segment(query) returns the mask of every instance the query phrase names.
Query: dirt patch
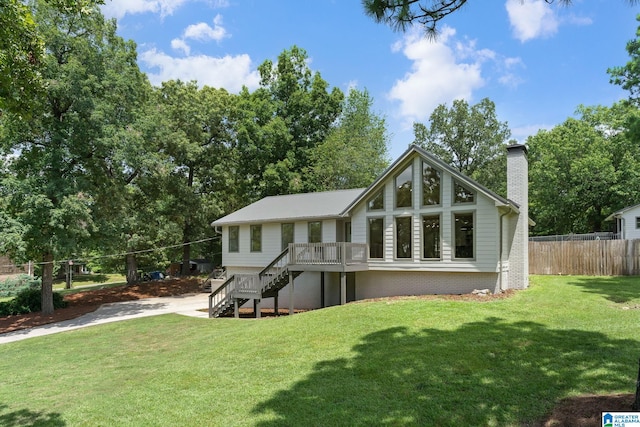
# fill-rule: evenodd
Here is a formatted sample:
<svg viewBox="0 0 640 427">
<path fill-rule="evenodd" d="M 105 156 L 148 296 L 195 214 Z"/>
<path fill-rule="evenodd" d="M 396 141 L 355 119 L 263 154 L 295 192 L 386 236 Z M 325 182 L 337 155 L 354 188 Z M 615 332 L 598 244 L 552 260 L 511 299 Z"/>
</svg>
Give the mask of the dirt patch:
<svg viewBox="0 0 640 427">
<path fill-rule="evenodd" d="M 170 279 L 159 281 L 152 281 L 131 285 L 127 285 L 95 290 L 89 290 L 68 295 L 63 298 L 69 303 L 67 308 L 55 310 L 52 315 L 44 315 L 40 312 L 4 317 L 0 317 L 0 334 L 47 324 L 73 319 L 87 313 L 94 311 L 103 304 L 135 300 L 156 297 L 164 297 L 199 292 L 203 289 L 200 279 L 194 278 L 187 278 L 185 279 Z"/>
<path fill-rule="evenodd" d="M 550 416 L 541 423 L 535 426 L 548 427 L 558 427 L 562 426 L 581 427 L 602 427 L 602 422 L 601 417 L 603 412 L 630 412 L 634 401 L 635 395 L 631 393 L 627 394 L 603 395 L 594 395 L 580 396 L 562 399 L 556 406 Z"/>
</svg>

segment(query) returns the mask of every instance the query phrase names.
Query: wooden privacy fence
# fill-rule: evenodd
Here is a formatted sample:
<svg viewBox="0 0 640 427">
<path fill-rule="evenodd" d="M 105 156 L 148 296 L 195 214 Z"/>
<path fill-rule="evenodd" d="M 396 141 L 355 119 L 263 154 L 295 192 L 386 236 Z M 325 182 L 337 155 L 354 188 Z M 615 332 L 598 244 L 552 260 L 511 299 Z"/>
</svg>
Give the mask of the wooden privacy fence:
<svg viewBox="0 0 640 427">
<path fill-rule="evenodd" d="M 553 241 L 549 242 L 535 241 L 529 241 L 529 274 L 554 275 L 558 274 L 569 275 L 615 276 L 628 275 L 640 275 L 640 240 L 602 240 L 580 241 Z"/>
</svg>

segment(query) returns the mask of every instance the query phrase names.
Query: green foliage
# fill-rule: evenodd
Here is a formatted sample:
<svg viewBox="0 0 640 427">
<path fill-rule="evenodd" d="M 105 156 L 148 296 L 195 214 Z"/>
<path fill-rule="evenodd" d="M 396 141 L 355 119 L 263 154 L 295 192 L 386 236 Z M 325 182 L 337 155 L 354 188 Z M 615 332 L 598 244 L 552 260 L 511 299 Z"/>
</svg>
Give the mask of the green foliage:
<svg viewBox="0 0 640 427">
<path fill-rule="evenodd" d="M 430 116 L 428 127 L 421 123 L 414 123 L 415 143 L 421 146 L 446 162 L 462 173 L 474 179 L 488 188 L 502 195 L 506 195 L 506 147 L 511 134 L 507 123 L 498 121 L 495 111 L 495 105 L 489 98 L 484 98 L 477 104 L 471 106 L 464 100 L 454 100 L 450 109 L 443 104 L 439 105 Z"/>
<path fill-rule="evenodd" d="M 8 278 L 0 283 L 0 297 L 8 297 L 17 295 L 20 291 L 26 288 L 36 288 L 41 286 L 41 279 L 33 277 L 29 275 L 25 274 L 21 274 L 16 276 Z"/>
<path fill-rule="evenodd" d="M 13 299 L 5 302 L 0 302 L 0 316 L 16 315 L 41 311 L 41 305 L 42 301 L 40 288 L 36 286 L 28 286 L 19 291 Z M 53 294 L 53 304 L 55 309 L 64 308 L 67 304 L 59 293 L 55 292 Z"/>
<path fill-rule="evenodd" d="M 640 198 L 640 148 L 628 131 L 627 125 L 638 119 L 640 115 L 636 108 L 620 103 L 610 107 L 580 107 L 577 112 L 582 116 L 578 119 L 571 118 L 550 130 L 542 130 L 528 139 L 530 172 L 530 214 L 536 222 L 533 232 L 539 235 L 595 232 L 608 229 L 609 224 L 603 222 L 606 217 L 617 210 L 637 203 Z"/>
<path fill-rule="evenodd" d="M 336 124 L 332 126 L 325 140 L 310 150 L 310 169 L 306 177 L 307 185 L 315 191 L 320 191 L 366 187 L 370 185 L 384 170 L 389 163 L 387 146 L 389 137 L 386 128 L 384 118 L 380 117 L 371 111 L 373 100 L 366 90 L 362 91 L 351 89 L 343 104 L 341 113 Z"/>
<path fill-rule="evenodd" d="M 610 67 L 607 72 L 611 75 L 611 83 L 619 85 L 624 89 L 629 91 L 629 98 L 635 105 L 639 105 L 640 99 L 640 25 L 636 31 L 636 38 L 627 42 L 626 48 L 631 59 L 623 66 Z M 640 23 L 640 15 L 635 19 Z"/>
</svg>

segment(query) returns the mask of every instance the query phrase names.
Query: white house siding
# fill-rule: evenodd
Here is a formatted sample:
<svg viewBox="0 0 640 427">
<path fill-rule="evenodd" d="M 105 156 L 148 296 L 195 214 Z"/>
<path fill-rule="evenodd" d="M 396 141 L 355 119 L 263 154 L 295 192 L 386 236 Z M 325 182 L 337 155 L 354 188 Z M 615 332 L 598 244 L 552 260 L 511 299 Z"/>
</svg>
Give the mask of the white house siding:
<svg viewBox="0 0 640 427">
<path fill-rule="evenodd" d="M 355 290 L 356 300 L 407 295 L 450 294 L 466 294 L 471 292 L 475 289 L 488 289 L 492 292 L 499 292 L 498 273 L 466 273 L 444 272 L 402 271 L 373 271 L 356 272 Z"/>
<path fill-rule="evenodd" d="M 636 218 L 640 216 L 640 206 L 637 206 L 631 209 L 630 209 L 622 214 L 623 238 L 629 240 L 636 239 L 640 239 L 640 229 L 636 227 Z"/>
</svg>

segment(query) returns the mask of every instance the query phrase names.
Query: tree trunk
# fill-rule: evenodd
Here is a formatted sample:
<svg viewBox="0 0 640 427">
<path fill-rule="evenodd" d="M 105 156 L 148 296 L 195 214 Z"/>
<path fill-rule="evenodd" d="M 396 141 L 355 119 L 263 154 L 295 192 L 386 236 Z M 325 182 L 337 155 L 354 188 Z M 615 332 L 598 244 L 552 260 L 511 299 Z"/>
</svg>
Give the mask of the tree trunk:
<svg viewBox="0 0 640 427">
<path fill-rule="evenodd" d="M 137 266 L 137 259 L 135 254 L 126 254 L 126 276 L 127 284 L 132 284 L 138 281 Z"/>
<path fill-rule="evenodd" d="M 186 276 L 190 275 L 190 246 L 188 237 L 190 229 L 189 225 L 187 224 L 184 229 L 183 236 L 183 243 L 185 243 L 183 247 L 182 263 L 181 274 L 182 276 Z"/>
<path fill-rule="evenodd" d="M 191 250 L 189 242 L 191 231 L 191 220 L 190 216 L 187 216 L 184 226 L 183 231 L 183 251 L 182 262 L 181 275 L 186 276 L 190 275 L 190 250 Z M 194 175 L 194 167 L 190 166 L 189 169 L 188 181 L 187 184 L 190 189 L 193 187 Z M 193 193 L 189 190 L 190 195 Z"/>
<path fill-rule="evenodd" d="M 54 310 L 53 299 L 53 274 L 54 266 L 53 262 L 54 258 L 52 253 L 45 253 L 43 257 L 43 269 L 41 289 L 41 310 L 43 315 L 48 315 L 53 314 Z"/>
</svg>

